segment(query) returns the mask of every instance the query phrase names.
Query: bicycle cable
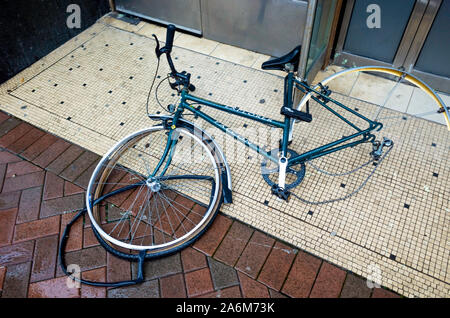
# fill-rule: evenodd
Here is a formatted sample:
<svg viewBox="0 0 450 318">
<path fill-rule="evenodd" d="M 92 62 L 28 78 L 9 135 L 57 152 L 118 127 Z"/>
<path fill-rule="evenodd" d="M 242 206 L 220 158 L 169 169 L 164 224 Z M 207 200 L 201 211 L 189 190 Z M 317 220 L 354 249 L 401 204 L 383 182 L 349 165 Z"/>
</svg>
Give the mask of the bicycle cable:
<svg viewBox="0 0 450 318">
<path fill-rule="evenodd" d="M 344 176 L 349 175 L 356 172 L 374 162 L 376 160 L 372 159 L 367 162 L 349 171 L 341 173 L 332 173 L 322 169 L 315 165 L 310 162 L 306 162 L 306 165 L 307 164 L 320 173 L 333 177 L 340 176 Z M 404 74 L 396 83 L 392 89 L 390 91 L 384 101 L 382 105 L 380 105 L 375 117 L 373 120 L 375 121 L 378 120 L 381 113 L 384 108 L 385 108 L 388 101 L 397 87 L 404 79 Z M 363 187 L 371 176 L 376 171 L 373 171 L 369 176 L 358 189 L 360 189 L 358 191 Z M 391 150 L 389 149 L 388 153 Z M 360 73 L 358 73 L 359 77 Z M 376 168 L 373 170 L 376 170 L 377 166 Z"/>
<path fill-rule="evenodd" d="M 157 77 L 159 69 L 160 60 L 158 57 L 157 62 L 157 64 L 155 72 L 150 89 L 147 95 L 146 106 L 146 112 L 148 118 L 149 116 L 149 103 L 150 95 Z"/>
<path fill-rule="evenodd" d="M 352 192 L 342 197 L 323 201 L 310 201 L 299 196 L 294 193 L 290 193 L 302 202 L 307 204 L 314 205 L 319 205 L 332 203 L 345 200 L 357 194 L 368 182 L 382 162 L 389 153 L 393 148 L 393 144 L 384 154 L 378 161 L 377 164 L 368 176 L 362 183 L 359 187 Z M 372 160 L 364 164 L 364 165 L 353 170 L 349 174 L 356 171 L 360 169 L 364 166 L 366 166 L 372 162 L 376 162 L 373 158 Z"/>
</svg>

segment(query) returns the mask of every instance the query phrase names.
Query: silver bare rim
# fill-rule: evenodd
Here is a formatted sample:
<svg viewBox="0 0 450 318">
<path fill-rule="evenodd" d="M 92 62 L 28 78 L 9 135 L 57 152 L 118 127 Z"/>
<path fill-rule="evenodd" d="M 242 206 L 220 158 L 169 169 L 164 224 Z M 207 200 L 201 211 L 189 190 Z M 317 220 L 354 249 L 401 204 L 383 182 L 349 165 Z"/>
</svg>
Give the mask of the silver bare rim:
<svg viewBox="0 0 450 318">
<path fill-rule="evenodd" d="M 215 157 L 201 137 L 185 128 L 176 128 L 173 133 L 177 140 L 177 144 L 172 154 L 172 161 L 163 177 L 156 175 L 150 178 L 164 150 L 167 139 L 167 130 L 160 125 L 141 130 L 131 134 L 114 145 L 102 158 L 92 174 L 86 193 L 87 211 L 92 224 L 101 237 L 108 242 L 120 247 L 133 250 L 147 250 L 151 252 L 167 251 L 188 241 L 197 235 L 210 221 L 217 209 L 221 185 L 218 165 Z M 106 199 L 94 207 L 92 203 L 106 194 L 131 185 L 130 189 Z"/>
</svg>

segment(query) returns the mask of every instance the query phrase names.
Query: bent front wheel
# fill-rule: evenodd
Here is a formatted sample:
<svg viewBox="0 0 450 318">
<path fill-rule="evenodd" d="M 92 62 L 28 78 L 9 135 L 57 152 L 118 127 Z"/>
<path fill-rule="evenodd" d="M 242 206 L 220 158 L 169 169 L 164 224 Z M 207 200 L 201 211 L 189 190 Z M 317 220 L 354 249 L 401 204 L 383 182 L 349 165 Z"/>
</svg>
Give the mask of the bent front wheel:
<svg viewBox="0 0 450 318">
<path fill-rule="evenodd" d="M 187 124 L 174 129 L 166 128 L 163 124 L 141 130 L 126 137 L 116 144 L 99 162 L 90 180 L 87 191 L 87 209 L 92 225 L 101 237 L 110 245 L 129 250 L 147 250 L 146 257 L 159 256 L 174 252 L 190 244 L 201 235 L 212 222 L 222 202 L 222 184 L 220 176 L 220 162 L 210 145 L 204 138 L 202 133 Z"/>
</svg>

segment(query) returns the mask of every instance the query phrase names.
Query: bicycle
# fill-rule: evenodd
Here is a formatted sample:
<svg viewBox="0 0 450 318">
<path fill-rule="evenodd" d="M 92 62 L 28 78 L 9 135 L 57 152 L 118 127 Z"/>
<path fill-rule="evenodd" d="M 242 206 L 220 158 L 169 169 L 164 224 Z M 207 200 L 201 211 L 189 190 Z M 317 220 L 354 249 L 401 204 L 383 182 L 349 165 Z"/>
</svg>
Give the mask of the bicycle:
<svg viewBox="0 0 450 318">
<path fill-rule="evenodd" d="M 314 86 L 310 85 L 296 75 L 301 48 L 297 47 L 286 55 L 263 63 L 262 68 L 268 70 L 282 70 L 287 72 L 284 82 L 284 101 L 280 112 L 284 120 L 277 120 L 192 95 L 196 88 L 191 82 L 191 75 L 185 71 L 177 72 L 171 56 L 175 31 L 174 25 L 168 25 L 165 46 L 161 48 L 158 38 L 154 36 L 156 43 L 155 52 L 159 62 L 161 56 L 165 54 L 170 68 L 169 81 L 171 88 L 176 91 L 180 99 L 178 104 L 170 107 L 170 115 L 147 114 L 158 124 L 136 132 L 122 139 L 105 154 L 93 172 L 86 194 L 87 210 L 97 238 L 112 247 L 116 247 L 125 254 L 144 253 L 146 259 L 173 253 L 191 244 L 202 235 L 211 224 L 222 203 L 232 203 L 232 192 L 230 168 L 220 147 L 212 137 L 193 123 L 183 118 L 183 113 L 188 112 L 210 124 L 264 157 L 261 167 L 264 179 L 271 188 L 271 193 L 281 200 L 287 201 L 292 194 L 291 190 L 299 185 L 305 176 L 305 164 L 310 161 L 364 143 L 372 143 L 371 162 L 381 161 L 392 148 L 394 142 L 388 139 L 377 140 L 375 134 L 383 128 L 383 123 L 368 118 L 357 111 L 330 97 L 332 92 L 327 85 L 333 79 L 352 72 L 381 72 L 399 77 L 397 84 L 404 80 L 414 83 L 432 96 L 440 108 L 437 112 L 443 113 L 449 126 L 448 110 L 438 95 L 427 85 L 407 72 L 387 67 L 367 67 L 348 69 L 336 74 Z M 311 100 L 318 104 L 352 128 L 355 132 L 309 151 L 299 154 L 289 147 L 293 139 L 293 127 L 296 122 L 311 122 L 313 118 L 308 105 Z M 283 130 L 278 149 L 267 149 L 250 141 L 203 111 L 199 105 L 257 122 L 266 126 Z M 360 127 L 336 111 L 334 106 L 360 119 L 366 126 Z M 293 98 L 294 90 L 299 90 L 304 96 L 295 108 Z M 288 174 L 293 181 L 288 183 Z"/>
</svg>

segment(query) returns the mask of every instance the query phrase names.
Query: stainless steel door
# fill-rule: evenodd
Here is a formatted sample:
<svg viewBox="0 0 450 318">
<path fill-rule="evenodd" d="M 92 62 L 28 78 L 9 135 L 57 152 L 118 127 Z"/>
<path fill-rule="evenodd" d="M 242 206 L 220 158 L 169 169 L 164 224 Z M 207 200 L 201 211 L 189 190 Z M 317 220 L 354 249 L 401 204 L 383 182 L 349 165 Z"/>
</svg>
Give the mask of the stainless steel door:
<svg viewBox="0 0 450 318">
<path fill-rule="evenodd" d="M 295 47 L 302 43 L 308 2 L 299 0 L 202 0 L 201 3 L 203 30 L 204 37 L 232 45 L 244 48 L 273 56 L 280 56 L 290 51 Z"/>
<path fill-rule="evenodd" d="M 334 63 L 350 67 L 370 65 L 392 66 L 398 68 L 403 68 L 418 76 L 436 89 L 450 94 L 450 72 L 448 60 L 450 29 L 450 0 L 404 0 L 400 1 L 382 0 L 348 0 L 336 51 Z M 370 14 L 369 5 L 377 5 L 380 10 L 381 28 L 370 28 L 365 24 Z"/>
<path fill-rule="evenodd" d="M 202 33 L 202 29 L 200 5 L 200 0 L 115 0 L 116 8 L 117 11 L 130 14 L 157 22 L 165 24 L 171 23 L 182 29 L 195 33 L 200 34 Z"/>
</svg>

